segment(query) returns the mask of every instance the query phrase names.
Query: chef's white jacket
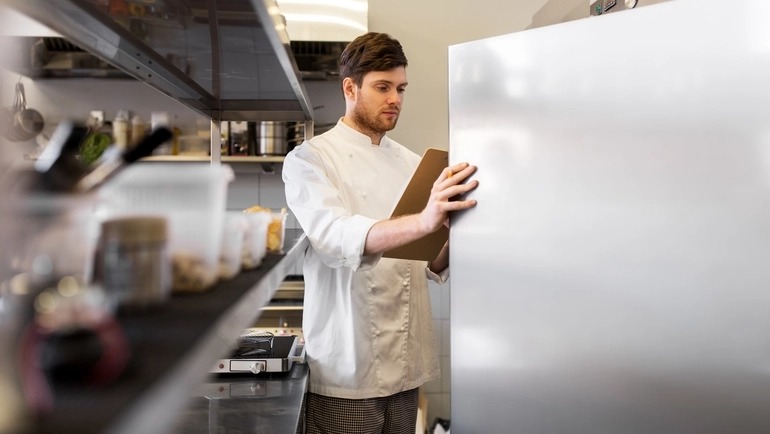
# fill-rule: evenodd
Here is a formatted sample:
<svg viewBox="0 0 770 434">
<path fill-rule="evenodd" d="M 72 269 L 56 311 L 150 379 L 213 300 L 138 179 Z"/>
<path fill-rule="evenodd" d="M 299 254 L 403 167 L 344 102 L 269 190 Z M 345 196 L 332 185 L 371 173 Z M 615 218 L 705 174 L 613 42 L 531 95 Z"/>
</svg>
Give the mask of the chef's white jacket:
<svg viewBox="0 0 770 434">
<path fill-rule="evenodd" d="M 288 206 L 309 239 L 311 246 L 305 253 L 303 269 L 305 284 L 303 327 L 306 354 L 309 367 L 309 391 L 328 396 L 357 399 L 386 396 L 417 387 L 440 376 L 426 276 L 438 282 L 446 280 L 446 271 L 440 276 L 430 271 L 425 261 L 410 261 L 363 255 L 367 233 L 376 221 L 387 219 L 420 160 L 418 155 L 387 137 L 382 138 L 380 145 L 373 145 L 369 137 L 346 125 L 340 120 L 334 128 L 303 143 L 286 156 L 282 172 Z"/>
</svg>

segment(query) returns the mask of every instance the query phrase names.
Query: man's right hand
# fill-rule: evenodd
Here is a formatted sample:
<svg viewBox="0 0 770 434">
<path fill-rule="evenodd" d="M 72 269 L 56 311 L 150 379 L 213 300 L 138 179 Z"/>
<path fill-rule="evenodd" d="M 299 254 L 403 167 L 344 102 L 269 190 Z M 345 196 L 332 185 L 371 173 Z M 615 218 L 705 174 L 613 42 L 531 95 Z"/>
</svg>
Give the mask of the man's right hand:
<svg viewBox="0 0 770 434">
<path fill-rule="evenodd" d="M 445 168 L 434 183 L 426 207 L 420 214 L 420 224 L 427 234 L 434 232 L 444 225 L 448 225 L 448 212 L 472 208 L 476 205 L 476 201 L 471 199 L 461 200 L 452 200 L 452 198 L 465 194 L 475 189 L 478 185 L 478 181 L 474 180 L 462 183 L 476 171 L 476 167 L 464 162 Z"/>
</svg>

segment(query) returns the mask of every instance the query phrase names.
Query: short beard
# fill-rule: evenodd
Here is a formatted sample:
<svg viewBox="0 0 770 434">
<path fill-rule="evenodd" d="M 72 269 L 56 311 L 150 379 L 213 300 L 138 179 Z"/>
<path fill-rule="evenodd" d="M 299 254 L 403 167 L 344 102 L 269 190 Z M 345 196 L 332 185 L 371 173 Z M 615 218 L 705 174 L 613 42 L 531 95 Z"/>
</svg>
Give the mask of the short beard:
<svg viewBox="0 0 770 434">
<path fill-rule="evenodd" d="M 358 127 L 362 129 L 364 134 L 383 135 L 387 132 L 395 128 L 397 122 L 394 122 L 392 126 L 384 124 L 384 122 L 380 121 L 375 117 L 370 116 L 364 111 L 357 107 L 351 114 L 352 119 Z"/>
</svg>

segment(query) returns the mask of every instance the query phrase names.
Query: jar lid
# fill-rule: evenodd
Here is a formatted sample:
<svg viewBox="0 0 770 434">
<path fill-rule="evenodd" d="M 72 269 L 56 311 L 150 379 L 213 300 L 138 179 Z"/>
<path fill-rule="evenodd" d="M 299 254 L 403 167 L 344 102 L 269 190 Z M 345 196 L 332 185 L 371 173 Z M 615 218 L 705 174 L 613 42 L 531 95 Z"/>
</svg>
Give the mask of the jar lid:
<svg viewBox="0 0 770 434">
<path fill-rule="evenodd" d="M 124 217 L 107 220 L 101 223 L 101 235 L 103 240 L 108 241 L 114 241 L 126 243 L 165 242 L 167 239 L 167 220 L 165 217 L 144 216 L 140 217 Z"/>
</svg>

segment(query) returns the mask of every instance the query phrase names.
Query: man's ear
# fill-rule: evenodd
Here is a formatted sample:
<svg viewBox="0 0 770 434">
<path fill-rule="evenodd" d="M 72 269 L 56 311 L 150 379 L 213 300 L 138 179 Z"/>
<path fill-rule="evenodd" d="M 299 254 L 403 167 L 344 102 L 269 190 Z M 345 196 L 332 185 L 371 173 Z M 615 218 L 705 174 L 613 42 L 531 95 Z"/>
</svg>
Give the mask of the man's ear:
<svg viewBox="0 0 770 434">
<path fill-rule="evenodd" d="M 358 89 L 352 78 L 347 77 L 343 79 L 342 86 L 343 92 L 345 99 L 347 99 L 355 101 L 357 94 Z"/>
</svg>

